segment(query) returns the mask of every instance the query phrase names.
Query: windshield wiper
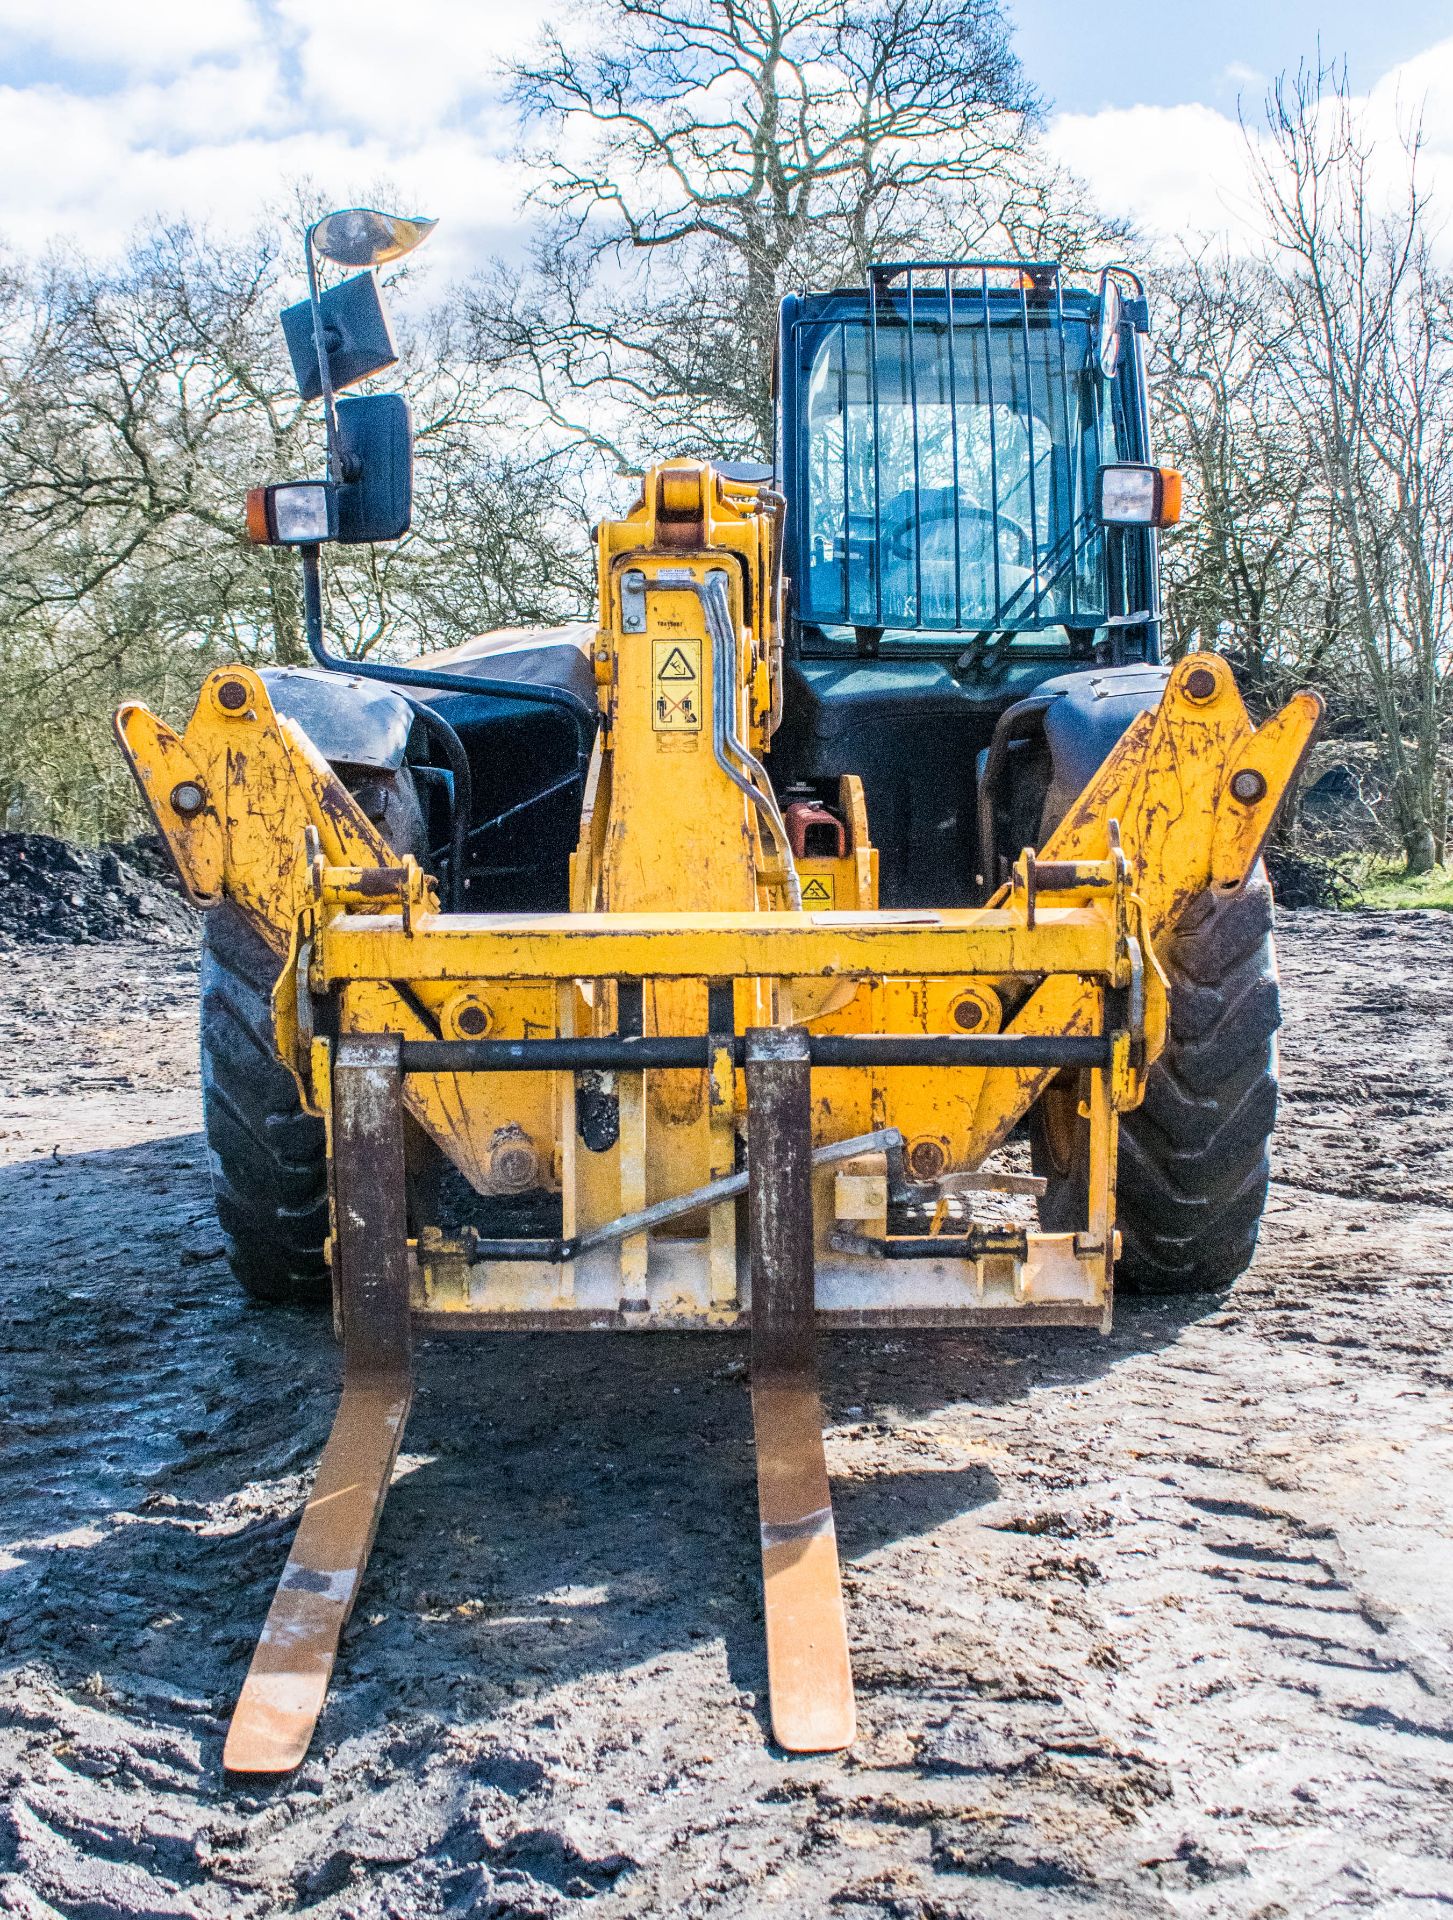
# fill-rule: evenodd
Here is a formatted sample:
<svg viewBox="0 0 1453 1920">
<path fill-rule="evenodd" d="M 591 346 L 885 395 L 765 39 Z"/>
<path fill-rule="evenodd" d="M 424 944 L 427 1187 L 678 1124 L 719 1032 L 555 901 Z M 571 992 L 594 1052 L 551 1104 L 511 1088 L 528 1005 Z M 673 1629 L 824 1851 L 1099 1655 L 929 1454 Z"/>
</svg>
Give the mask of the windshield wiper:
<svg viewBox="0 0 1453 1920">
<path fill-rule="evenodd" d="M 956 671 L 966 671 L 980 664 L 988 642 L 992 639 L 997 649 L 1003 647 L 1021 629 L 1000 627 L 996 629 L 985 629 L 975 634 L 969 645 L 955 662 Z M 1078 558 L 1082 546 L 1071 534 L 1068 549 L 1041 584 L 1036 594 L 1023 611 L 1022 618 L 1033 618 L 1044 601 Z M 1026 582 L 1012 593 L 1004 611 L 1011 611 L 1016 596 L 1030 583 Z M 1052 553 L 1046 557 L 1045 566 L 1049 566 L 1054 557 Z"/>
</svg>

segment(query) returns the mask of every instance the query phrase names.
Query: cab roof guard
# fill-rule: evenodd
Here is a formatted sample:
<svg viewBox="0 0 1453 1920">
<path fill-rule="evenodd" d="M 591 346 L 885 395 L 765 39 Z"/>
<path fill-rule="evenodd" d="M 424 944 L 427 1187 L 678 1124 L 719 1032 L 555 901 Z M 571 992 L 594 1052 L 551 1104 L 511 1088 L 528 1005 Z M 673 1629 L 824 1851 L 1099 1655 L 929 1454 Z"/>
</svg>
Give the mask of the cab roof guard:
<svg viewBox="0 0 1453 1920">
<path fill-rule="evenodd" d="M 920 276 L 942 277 L 948 285 L 956 275 L 978 275 L 985 280 L 992 272 L 1029 276 L 1047 290 L 1053 283 L 1076 284 L 1076 276 L 1084 276 L 1078 283 L 1087 291 L 1096 291 L 1103 276 L 1100 269 L 1065 267 L 1061 262 L 987 257 L 956 260 L 950 259 L 873 263 L 867 269 L 867 284 L 874 292 L 886 290 L 888 282 L 906 275 L 911 283 Z M 1137 300 L 1145 297 L 1144 281 L 1133 269 L 1113 263 L 1102 272 L 1129 283 Z"/>
</svg>

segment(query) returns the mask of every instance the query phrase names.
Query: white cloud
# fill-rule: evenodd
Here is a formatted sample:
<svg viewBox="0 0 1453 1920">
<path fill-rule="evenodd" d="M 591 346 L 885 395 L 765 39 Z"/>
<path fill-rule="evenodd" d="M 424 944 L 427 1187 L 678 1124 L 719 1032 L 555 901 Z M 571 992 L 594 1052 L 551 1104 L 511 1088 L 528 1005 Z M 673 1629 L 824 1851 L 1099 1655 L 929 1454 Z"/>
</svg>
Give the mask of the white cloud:
<svg viewBox="0 0 1453 1920">
<path fill-rule="evenodd" d="M 245 0 L 198 0 L 188 9 L 166 0 L 106 8 L 91 0 L 0 0 L 0 50 L 17 35 L 66 55 L 55 77 L 27 86 L 0 87 L 0 166 L 7 183 L 0 238 L 29 251 L 60 235 L 92 251 L 111 252 L 151 219 L 190 216 L 227 228 L 245 227 L 305 178 L 335 202 L 387 185 L 405 211 L 431 212 L 442 224 L 428 251 L 436 273 L 461 273 L 513 240 L 524 183 L 512 156 L 514 123 L 502 97 L 500 60 L 524 47 L 555 0 L 523 0 L 510 10 L 449 0 L 412 0 L 402 33 L 397 0 L 268 0 L 266 32 Z M 87 48 L 98 58 L 125 47 L 132 71 L 109 88 L 63 84 L 61 77 Z M 124 25 L 139 20 L 146 28 L 133 44 Z"/>
<path fill-rule="evenodd" d="M 38 252 L 56 236 L 72 240 L 90 252 L 118 251 L 134 230 L 156 218 L 196 217 L 225 230 L 243 230 L 286 199 L 294 182 L 310 180 L 339 202 L 366 195 L 385 182 L 403 210 L 429 213 L 441 221 L 423 259 L 432 264 L 431 278 L 460 275 L 509 244 L 523 185 L 512 166 L 499 160 L 464 131 L 450 131 L 429 139 L 426 148 L 332 129 L 239 135 L 229 126 L 218 137 L 176 146 L 127 143 L 134 107 L 126 94 L 112 101 L 80 100 L 48 90 L 0 91 L 0 168 L 9 183 L 3 237 L 20 250 Z"/>
<path fill-rule="evenodd" d="M 373 129 L 381 135 L 424 132 L 498 101 L 501 63 L 526 49 L 547 9 L 539 0 L 523 0 L 511 7 L 494 0 L 412 0 L 401 10 L 397 0 L 275 0 L 275 11 L 293 30 L 303 90 L 310 106 L 340 124 Z"/>
<path fill-rule="evenodd" d="M 176 72 L 198 57 L 240 51 L 262 38 L 261 21 L 250 0 L 87 0 L 0 0 L 0 44 L 42 50 L 69 66 L 109 65 L 131 72 Z"/>
<path fill-rule="evenodd" d="M 139 83 L 104 98 L 113 137 L 131 148 L 160 147 L 173 149 L 285 128 L 286 115 L 276 63 L 264 53 L 250 51 L 230 63 L 200 62 L 165 83 L 151 81 Z"/>
<path fill-rule="evenodd" d="M 0 214 L 0 238 L 31 250 L 60 234 L 91 250 L 114 251 L 140 223 L 185 215 L 235 229 L 283 201 L 300 178 L 336 202 L 387 186 L 402 210 L 433 213 L 441 222 L 426 254 L 436 282 L 518 242 L 522 180 L 499 63 L 525 49 L 545 19 L 567 15 L 563 0 L 269 0 L 0 0 L 0 75 L 36 74 L 32 84 L 0 85 L 0 165 L 8 188 Z M 1259 221 L 1244 143 L 1232 112 L 1190 104 L 1059 115 L 1048 134 L 1056 155 L 1082 176 L 1106 211 L 1131 214 L 1151 238 L 1206 233 L 1249 244 Z M 1397 120 L 1425 96 L 1428 173 L 1453 218 L 1453 39 L 1429 49 L 1378 81 L 1365 107 L 1382 145 L 1389 145 Z M 1252 94 L 1254 77 L 1233 65 L 1225 73 Z"/>
<path fill-rule="evenodd" d="M 1251 238 L 1258 224 L 1245 143 L 1237 121 L 1207 106 L 1188 104 L 1170 107 L 1143 106 L 1056 117 L 1048 134 L 1054 154 L 1086 182 L 1099 205 L 1112 214 L 1129 216 L 1151 236 L 1225 234 L 1242 244 Z"/>
<path fill-rule="evenodd" d="M 1247 103 L 1251 146 L 1235 116 L 1200 104 L 1109 109 L 1092 114 L 1061 114 L 1052 121 L 1048 136 L 1053 153 L 1085 181 L 1103 209 L 1132 216 L 1151 240 L 1218 238 L 1239 249 L 1253 245 L 1264 229 L 1254 181 L 1255 134 L 1251 101 Z M 1421 167 L 1424 190 L 1432 192 L 1446 219 L 1445 242 L 1453 251 L 1453 40 L 1449 38 L 1389 71 L 1358 103 L 1374 153 L 1374 184 L 1395 195 L 1403 174 L 1399 132 L 1421 111 L 1424 145 Z"/>
</svg>

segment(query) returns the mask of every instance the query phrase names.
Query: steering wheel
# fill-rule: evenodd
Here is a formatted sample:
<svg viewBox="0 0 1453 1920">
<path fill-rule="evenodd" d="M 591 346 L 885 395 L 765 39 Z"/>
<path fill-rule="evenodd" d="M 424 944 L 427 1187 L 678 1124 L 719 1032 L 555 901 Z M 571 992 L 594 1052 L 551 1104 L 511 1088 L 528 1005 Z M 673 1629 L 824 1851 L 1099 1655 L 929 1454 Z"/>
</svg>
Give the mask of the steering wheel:
<svg viewBox="0 0 1453 1920">
<path fill-rule="evenodd" d="M 1035 545 L 1030 533 L 1021 523 L 1001 509 L 996 516 L 992 510 L 967 502 L 955 502 L 950 489 L 941 489 L 921 505 L 917 523 L 919 529 L 960 518 L 975 519 L 1014 532 L 1019 544 L 1019 558 L 1013 563 L 1032 571 L 1035 557 Z M 911 558 L 914 522 L 910 520 L 890 534 L 889 546 L 895 557 L 905 560 Z"/>
</svg>

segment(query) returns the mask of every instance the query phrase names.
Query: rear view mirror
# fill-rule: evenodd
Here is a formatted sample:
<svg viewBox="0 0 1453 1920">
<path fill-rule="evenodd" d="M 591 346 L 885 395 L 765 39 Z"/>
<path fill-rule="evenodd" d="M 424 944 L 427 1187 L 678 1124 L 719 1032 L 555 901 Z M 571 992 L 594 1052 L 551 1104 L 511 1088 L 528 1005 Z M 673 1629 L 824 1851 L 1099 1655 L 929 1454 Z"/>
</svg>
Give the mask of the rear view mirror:
<svg viewBox="0 0 1453 1920">
<path fill-rule="evenodd" d="M 308 232 L 312 250 L 321 257 L 343 266 L 380 266 L 401 259 L 424 241 L 437 223 L 431 218 L 390 215 L 374 209 L 355 208 L 336 211 L 315 222 Z"/>
<path fill-rule="evenodd" d="M 365 271 L 320 294 L 319 306 L 332 390 L 342 390 L 395 363 L 399 356 L 373 273 Z M 285 309 L 280 318 L 299 391 L 306 402 L 322 396 L 311 303 L 307 299 Z"/>
<path fill-rule="evenodd" d="M 1123 308 L 1121 291 L 1117 282 L 1107 274 L 1102 276 L 1101 285 L 1096 349 L 1098 365 L 1103 376 L 1107 379 L 1113 378 L 1118 366 Z"/>
<path fill-rule="evenodd" d="M 409 407 L 400 394 L 380 394 L 342 399 L 337 406 L 338 447 L 341 484 L 338 489 L 338 541 L 345 544 L 398 540 L 410 528 L 412 505 L 413 441 Z"/>
<path fill-rule="evenodd" d="M 407 403 L 395 393 L 341 399 L 336 408 L 339 479 L 283 483 L 248 491 L 245 531 L 254 544 L 315 548 L 324 541 L 355 544 L 399 540 L 411 525 L 413 450 L 412 426 Z"/>
</svg>

